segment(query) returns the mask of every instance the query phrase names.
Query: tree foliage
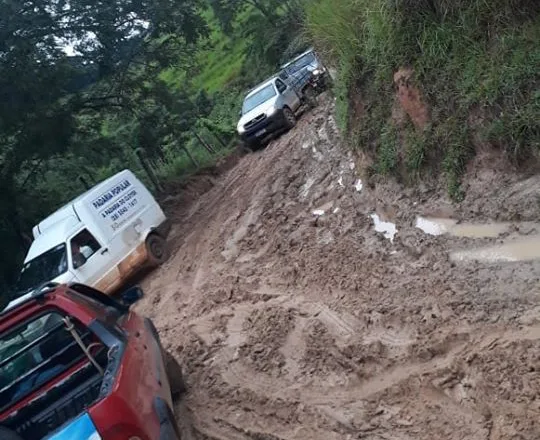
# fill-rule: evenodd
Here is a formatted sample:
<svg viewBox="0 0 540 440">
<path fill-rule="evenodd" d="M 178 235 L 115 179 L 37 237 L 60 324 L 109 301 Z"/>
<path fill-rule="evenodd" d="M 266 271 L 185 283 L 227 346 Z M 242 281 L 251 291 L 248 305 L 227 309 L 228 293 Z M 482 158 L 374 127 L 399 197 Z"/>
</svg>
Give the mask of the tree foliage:
<svg viewBox="0 0 540 440">
<path fill-rule="evenodd" d="M 173 125 L 170 112 L 183 113 L 179 108 L 186 101 L 173 96 L 153 80 L 157 70 L 171 61 L 188 57 L 199 37 L 206 34 L 206 23 L 197 11 L 201 4 L 192 0 L 119 0 L 114 2 L 87 0 L 7 0 L 0 3 L 0 237 L 8 249 L 23 248 L 28 241 L 29 223 L 42 213 L 34 201 L 36 181 L 46 167 L 52 165 L 57 158 L 71 151 L 74 156 L 88 159 L 87 163 L 103 164 L 118 156 L 119 144 L 98 145 L 104 141 L 103 130 L 110 118 L 117 118 L 127 125 L 134 119 L 135 140 L 144 147 L 151 149 L 157 145 L 156 138 Z M 4 273 L 12 273 L 17 260 L 2 254 Z M 162 107 L 169 109 L 163 117 Z M 48 203 L 42 210 L 50 210 Z"/>
</svg>

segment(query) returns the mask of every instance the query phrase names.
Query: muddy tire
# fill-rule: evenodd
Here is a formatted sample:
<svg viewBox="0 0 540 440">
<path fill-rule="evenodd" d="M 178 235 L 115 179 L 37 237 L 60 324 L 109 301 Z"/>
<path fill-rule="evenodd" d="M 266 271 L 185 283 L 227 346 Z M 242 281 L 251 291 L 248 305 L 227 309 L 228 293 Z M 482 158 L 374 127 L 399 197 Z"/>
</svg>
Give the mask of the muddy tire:
<svg viewBox="0 0 540 440">
<path fill-rule="evenodd" d="M 325 77 L 324 82 L 324 90 L 329 90 L 333 88 L 334 87 L 334 83 L 332 78 L 328 73 Z"/>
<path fill-rule="evenodd" d="M 296 124 L 296 117 L 294 113 L 288 108 L 283 109 L 283 116 L 286 129 L 292 129 Z"/>
<path fill-rule="evenodd" d="M 148 258 L 149 264 L 152 266 L 158 266 L 164 263 L 168 259 L 169 255 L 169 251 L 166 240 L 158 234 L 150 234 L 146 240 L 146 247 Z"/>
<path fill-rule="evenodd" d="M 256 141 L 251 142 L 247 143 L 246 144 L 246 148 L 252 153 L 260 149 L 261 147 L 261 143 Z"/>
<path fill-rule="evenodd" d="M 304 94 L 304 98 L 307 105 L 310 109 L 317 107 L 317 93 L 313 87 L 309 87 L 305 89 Z"/>
<path fill-rule="evenodd" d="M 174 412 L 171 408 L 167 407 L 168 411 L 169 418 L 171 422 L 174 433 L 176 435 L 175 439 L 176 438 L 180 440 L 183 439 L 180 429 L 178 421 Z"/>
<path fill-rule="evenodd" d="M 243 156 L 244 155 L 250 154 L 254 151 L 246 144 L 247 143 L 241 142 L 237 145 L 237 150 L 239 155 Z"/>
<path fill-rule="evenodd" d="M 0 427 L 0 439 L 3 440 L 23 440 L 17 433 L 13 431 L 3 427 Z"/>
<path fill-rule="evenodd" d="M 165 364 L 165 367 L 170 386 L 171 394 L 175 400 L 181 397 L 187 390 L 187 388 L 184 380 L 181 366 L 171 353 L 167 351 L 163 351 L 163 356 Z"/>
</svg>

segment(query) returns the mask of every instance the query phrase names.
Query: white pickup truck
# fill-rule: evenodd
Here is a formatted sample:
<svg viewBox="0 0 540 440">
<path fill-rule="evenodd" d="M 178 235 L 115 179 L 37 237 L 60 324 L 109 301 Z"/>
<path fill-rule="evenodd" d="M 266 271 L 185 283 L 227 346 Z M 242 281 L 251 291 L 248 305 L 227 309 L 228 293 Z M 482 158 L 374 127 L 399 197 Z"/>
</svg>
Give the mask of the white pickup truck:
<svg viewBox="0 0 540 440">
<path fill-rule="evenodd" d="M 237 125 L 237 130 L 239 135 L 246 146 L 251 149 L 256 149 L 263 140 L 272 134 L 281 131 L 287 130 L 295 126 L 296 122 L 296 118 L 295 113 L 301 105 L 301 98 L 293 87 L 285 81 L 276 76 L 259 85 L 250 91 L 245 98 L 243 103 L 240 120 Z"/>
</svg>

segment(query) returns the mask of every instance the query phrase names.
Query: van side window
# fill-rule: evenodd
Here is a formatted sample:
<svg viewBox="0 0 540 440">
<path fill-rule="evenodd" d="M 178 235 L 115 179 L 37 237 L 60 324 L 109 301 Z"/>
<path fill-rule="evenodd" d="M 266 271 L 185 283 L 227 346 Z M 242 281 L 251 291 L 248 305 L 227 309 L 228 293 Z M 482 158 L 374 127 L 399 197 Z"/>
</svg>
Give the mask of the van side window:
<svg viewBox="0 0 540 440">
<path fill-rule="evenodd" d="M 283 93 L 287 88 L 287 87 L 280 79 L 276 80 L 276 86 L 279 93 Z"/>
<path fill-rule="evenodd" d="M 80 267 L 99 250 L 101 246 L 92 234 L 86 229 L 84 229 L 71 239 L 70 244 L 70 251 L 74 268 L 76 269 Z"/>
</svg>

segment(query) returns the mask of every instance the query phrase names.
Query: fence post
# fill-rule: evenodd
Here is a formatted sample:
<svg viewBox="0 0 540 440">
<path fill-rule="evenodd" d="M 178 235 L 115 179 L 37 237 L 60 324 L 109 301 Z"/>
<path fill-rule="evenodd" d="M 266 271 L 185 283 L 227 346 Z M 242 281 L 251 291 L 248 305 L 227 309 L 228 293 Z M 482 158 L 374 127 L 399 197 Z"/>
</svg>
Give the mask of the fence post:
<svg viewBox="0 0 540 440">
<path fill-rule="evenodd" d="M 163 188 L 159 180 L 153 170 L 149 165 L 146 160 L 144 156 L 144 151 L 139 148 L 135 152 L 143 168 L 156 189 L 160 192 L 163 192 Z"/>
<path fill-rule="evenodd" d="M 204 140 L 195 130 L 191 130 L 193 134 L 197 139 L 202 146 L 211 154 L 216 154 L 216 152 L 213 147 Z"/>
<path fill-rule="evenodd" d="M 199 168 L 199 164 L 198 163 L 189 151 L 187 147 L 183 146 L 182 145 L 181 149 L 184 150 L 188 157 L 196 168 L 198 169 Z"/>
<path fill-rule="evenodd" d="M 215 138 L 222 147 L 222 148 L 226 148 L 227 144 L 226 143 L 221 136 L 221 135 L 216 133 L 216 129 L 215 131 L 207 122 L 203 122 L 204 126 L 209 133 L 211 134 L 213 138 Z"/>
<path fill-rule="evenodd" d="M 78 178 L 78 179 L 86 190 L 88 190 L 92 187 L 91 186 L 88 182 L 83 175 L 79 175 Z"/>
</svg>

